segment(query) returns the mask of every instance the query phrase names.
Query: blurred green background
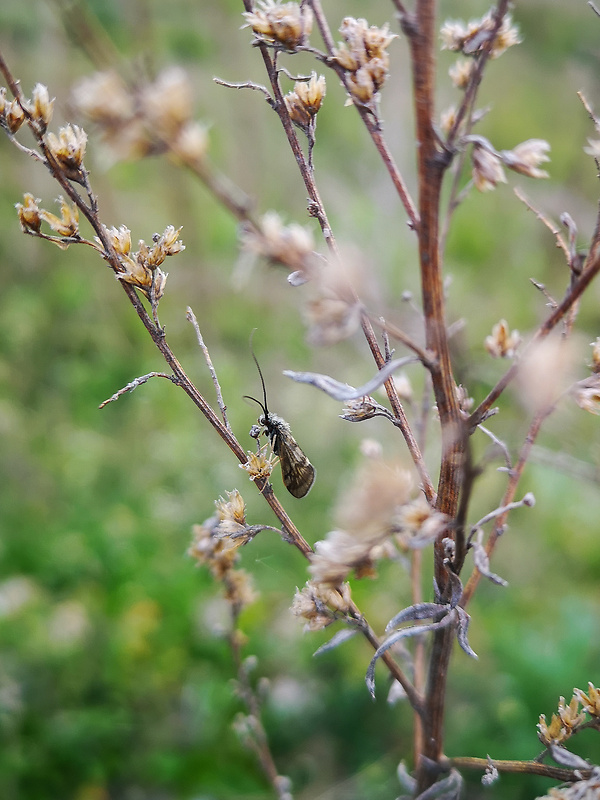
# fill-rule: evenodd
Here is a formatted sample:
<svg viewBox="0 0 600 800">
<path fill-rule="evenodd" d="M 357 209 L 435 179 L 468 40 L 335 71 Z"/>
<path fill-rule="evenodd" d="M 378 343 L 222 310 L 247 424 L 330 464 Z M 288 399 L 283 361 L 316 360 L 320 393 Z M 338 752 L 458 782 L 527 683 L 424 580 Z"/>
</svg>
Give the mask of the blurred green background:
<svg viewBox="0 0 600 800">
<path fill-rule="evenodd" d="M 35 163 L 1 137 L 0 248 L 0 534 L 0 799 L 9 800 L 199 800 L 271 797 L 270 788 L 230 727 L 241 706 L 232 691 L 233 666 L 221 630 L 227 615 L 217 587 L 186 555 L 192 524 L 211 516 L 215 498 L 236 486 L 244 492 L 251 522 L 274 522 L 266 506 L 191 403 L 167 381 L 153 381 L 99 412 L 98 405 L 135 377 L 164 366 L 111 274 L 88 248 L 64 251 L 21 234 L 13 206 L 29 190 L 49 209 L 59 190 Z M 404 458 L 402 444 L 380 420 L 353 427 L 340 420 L 337 403 L 282 378 L 282 369 L 312 369 L 358 385 L 374 373 L 365 344 L 359 337 L 325 350 L 307 347 L 301 311 L 304 289 L 290 289 L 283 273 L 258 264 L 246 286 L 236 285 L 236 224 L 193 178 L 161 159 L 110 165 L 91 128 L 87 162 L 106 225 L 128 225 L 134 241 L 179 224 L 187 250 L 167 264 L 170 276 L 160 313 L 170 344 L 193 379 L 212 402 L 213 388 L 184 310 L 193 307 L 220 378 L 234 431 L 244 444 L 257 412 L 241 399 L 260 390 L 247 345 L 252 328 L 274 410 L 283 413 L 318 470 L 318 483 L 303 502 L 284 497 L 289 511 L 310 543 L 324 537 L 334 523 L 332 508 L 359 460 L 359 442 L 365 435 L 383 441 L 385 455 Z M 539 752 L 535 726 L 540 713 L 552 714 L 559 696 L 600 681 L 599 564 L 598 420 L 565 403 L 548 423 L 521 488 L 535 492 L 537 507 L 515 513 L 492 566 L 510 582 L 507 589 L 482 584 L 472 608 L 471 643 L 480 661 L 456 653 L 449 687 L 446 753 L 528 759 Z M 579 225 L 581 247 L 589 240 L 597 209 L 598 183 L 594 161 L 581 150 L 595 131 L 575 93 L 579 89 L 600 109 L 599 61 L 600 23 L 583 0 L 516 3 L 515 15 L 525 42 L 490 65 L 479 103 L 494 106 L 479 128 L 500 149 L 537 136 L 552 145 L 551 180 L 537 183 L 514 175 L 494 194 L 471 196 L 456 214 L 447 252 L 449 318 L 468 320 L 456 344 L 458 375 L 478 402 L 506 368 L 486 355 L 481 342 L 501 316 L 527 336 L 546 315 L 545 300 L 528 282 L 532 276 L 560 298 L 569 276 L 551 235 L 512 195 L 517 184 L 554 220 L 567 210 Z M 409 708 L 387 705 L 383 670 L 373 704 L 362 681 L 371 652 L 358 640 L 316 660 L 311 654 L 330 634 L 306 634 L 288 611 L 294 589 L 307 579 L 301 557 L 266 531 L 241 553 L 262 595 L 241 620 L 259 669 L 272 683 L 264 715 L 279 769 L 292 777 L 298 799 L 394 798 L 400 791 L 394 767 L 411 752 Z M 230 81 L 266 80 L 235 0 L 150 2 L 95 0 L 84 7 L 128 64 L 151 73 L 176 62 L 189 72 L 196 92 L 198 118 L 210 123 L 211 158 L 266 210 L 275 208 L 287 219 L 307 223 L 305 192 L 275 116 L 258 93 L 229 91 L 212 83 L 213 74 Z M 319 185 L 337 238 L 370 268 L 372 308 L 417 332 L 418 318 L 401 297 L 419 287 L 414 244 L 401 208 L 353 109 L 343 107 L 343 92 L 328 75 L 328 94 L 320 116 L 315 161 Z M 41 80 L 57 98 L 53 128 L 72 118 L 67 101 L 74 82 L 95 69 L 73 39 L 82 33 L 74 5 L 6 0 L 0 5 L 1 50 L 27 94 Z M 410 185 L 414 186 L 411 108 L 406 43 L 393 43 L 393 74 L 381 101 L 386 137 Z M 355 597 L 377 628 L 409 601 L 407 579 L 397 566 L 385 564 L 378 582 L 355 583 Z M 576 340 L 576 375 L 586 377 L 590 342 L 600 335 L 599 286 L 594 284 L 582 304 Z M 510 391 L 489 427 L 515 451 L 529 424 L 518 396 Z M 345 15 L 367 16 L 372 25 L 392 18 L 391 3 L 329 0 L 324 5 L 334 31 Z M 471 522 L 498 504 L 507 481 L 494 462 L 476 487 Z M 503 778 L 485 797 L 531 798 L 547 790 L 548 780 Z M 588 479 L 542 462 L 544 452 L 559 451 L 590 466 Z M 486 3 L 442 1 L 440 19 L 483 15 Z M 457 100 L 445 74 L 454 56 L 440 54 L 440 110 Z M 599 759 L 591 732 L 573 745 L 579 753 Z M 468 798 L 484 796 L 477 776 L 469 776 Z M 313 68 L 305 57 L 285 64 L 296 72 Z M 428 455 L 433 469 L 437 452 L 433 439 Z M 478 454 L 489 443 L 475 439 Z"/>
</svg>

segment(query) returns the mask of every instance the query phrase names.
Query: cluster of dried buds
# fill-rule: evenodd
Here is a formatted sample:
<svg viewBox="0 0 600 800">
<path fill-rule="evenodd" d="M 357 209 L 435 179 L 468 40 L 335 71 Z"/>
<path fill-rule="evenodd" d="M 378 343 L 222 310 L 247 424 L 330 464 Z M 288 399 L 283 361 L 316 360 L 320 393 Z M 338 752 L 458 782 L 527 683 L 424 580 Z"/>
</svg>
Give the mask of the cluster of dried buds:
<svg viewBox="0 0 600 800">
<path fill-rule="evenodd" d="M 575 687 L 572 699 L 567 706 L 563 697 L 560 698 L 557 713 L 553 713 L 550 723 L 547 723 L 545 715 L 541 714 L 538 726 L 539 731 L 538 736 L 543 745 L 548 747 L 562 744 L 587 723 L 587 714 L 600 725 L 600 690 L 590 682 L 586 693 Z"/>
<path fill-rule="evenodd" d="M 26 113 L 35 129 L 40 134 L 44 134 L 53 115 L 54 99 L 50 100 L 48 90 L 45 85 L 39 83 L 33 88 L 31 100 L 22 98 L 9 101 L 6 96 L 6 87 L 0 87 L 0 125 L 11 135 L 15 134 L 26 120 Z"/>
<path fill-rule="evenodd" d="M 167 257 L 180 253 L 185 247 L 178 238 L 181 228 L 176 229 L 170 224 L 162 234 L 153 234 L 153 245 L 149 246 L 141 239 L 138 244 L 138 252 L 131 252 L 131 232 L 126 226 L 122 225 L 118 228 L 113 227 L 109 229 L 105 227 L 106 235 L 119 260 L 119 268 L 116 272 L 117 278 L 137 288 L 153 303 L 157 303 L 163 294 L 168 274 L 163 272 L 159 267 Z M 103 254 L 105 258 L 110 259 L 110 253 L 106 253 L 102 242 L 96 237 L 97 249 Z"/>
<path fill-rule="evenodd" d="M 387 49 L 397 35 L 389 33 L 387 24 L 380 28 L 369 26 L 366 20 L 347 17 L 342 22 L 340 29 L 344 42 L 332 52 L 334 60 L 345 72 L 347 88 L 351 96 L 350 102 L 354 101 L 366 106 L 372 105 L 389 74 L 389 56 Z"/>
</svg>

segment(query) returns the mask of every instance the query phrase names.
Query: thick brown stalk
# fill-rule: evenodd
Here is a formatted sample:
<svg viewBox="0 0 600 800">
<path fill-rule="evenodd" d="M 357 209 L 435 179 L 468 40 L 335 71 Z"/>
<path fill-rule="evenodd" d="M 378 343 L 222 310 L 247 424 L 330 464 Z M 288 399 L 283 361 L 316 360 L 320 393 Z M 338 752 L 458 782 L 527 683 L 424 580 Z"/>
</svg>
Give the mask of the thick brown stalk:
<svg viewBox="0 0 600 800">
<path fill-rule="evenodd" d="M 435 65 L 434 59 L 436 0 L 418 0 L 414 17 L 403 22 L 410 41 L 414 89 L 419 186 L 419 253 L 427 350 L 434 354 L 436 361 L 431 368 L 432 383 L 442 429 L 442 450 L 437 499 L 437 508 L 452 518 L 457 511 L 464 444 L 460 415 L 451 365 L 448 342 L 439 247 L 439 220 L 441 183 L 449 159 L 439 146 L 433 125 Z M 435 762 L 439 761 L 443 751 L 443 724 L 446 681 L 454 633 L 453 627 L 436 632 L 433 642 L 426 695 L 426 709 L 423 718 L 423 756 Z M 447 570 L 444 564 L 443 544 L 440 540 L 435 547 L 435 578 L 442 593 L 447 583 Z M 421 761 L 418 765 L 418 792 L 424 791 L 434 780 Z"/>
</svg>

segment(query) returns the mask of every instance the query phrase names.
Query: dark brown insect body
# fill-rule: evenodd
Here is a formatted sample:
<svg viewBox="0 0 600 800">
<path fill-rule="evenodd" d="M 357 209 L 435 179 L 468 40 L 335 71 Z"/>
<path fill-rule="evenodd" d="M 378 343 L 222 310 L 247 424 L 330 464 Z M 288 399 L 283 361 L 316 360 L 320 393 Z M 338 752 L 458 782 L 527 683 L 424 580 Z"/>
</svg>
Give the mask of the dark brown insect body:
<svg viewBox="0 0 600 800">
<path fill-rule="evenodd" d="M 258 420 L 258 424 L 263 430 L 258 433 L 264 432 L 270 442 L 274 454 L 279 457 L 284 485 L 295 498 L 302 498 L 308 493 L 314 483 L 316 471 L 292 435 L 289 424 L 281 417 L 268 411 L 265 385 L 262 372 L 253 351 L 252 355 L 258 370 L 263 390 L 264 404 L 252 397 L 244 396 L 258 404 L 263 412 Z"/>
<path fill-rule="evenodd" d="M 284 485 L 294 497 L 301 498 L 305 496 L 313 485 L 316 471 L 292 435 L 289 424 L 279 416 L 268 412 L 265 405 L 264 412 L 258 420 L 258 424 L 264 427 L 266 434 L 270 441 L 274 453 L 279 457 Z"/>
</svg>

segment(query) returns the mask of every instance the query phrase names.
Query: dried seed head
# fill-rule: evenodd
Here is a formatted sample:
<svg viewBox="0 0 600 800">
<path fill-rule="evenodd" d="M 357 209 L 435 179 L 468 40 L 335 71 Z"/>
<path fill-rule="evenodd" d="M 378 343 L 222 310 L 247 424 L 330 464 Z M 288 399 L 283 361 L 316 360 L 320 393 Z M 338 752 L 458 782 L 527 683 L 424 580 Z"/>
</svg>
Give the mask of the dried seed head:
<svg viewBox="0 0 600 800">
<path fill-rule="evenodd" d="M 449 521 L 448 517 L 432 508 L 423 496 L 403 505 L 398 512 L 395 519 L 395 524 L 397 532 L 396 539 L 401 548 L 414 549 L 420 549 L 435 541 L 448 527 Z"/>
<path fill-rule="evenodd" d="M 64 198 L 60 197 L 59 201 L 61 205 L 61 218 L 43 209 L 40 213 L 41 218 L 57 233 L 61 236 L 66 237 L 76 236 L 78 232 L 79 211 L 76 205 L 71 206 L 67 203 Z"/>
<path fill-rule="evenodd" d="M 169 67 L 161 72 L 153 83 L 145 87 L 141 94 L 140 102 L 142 111 L 146 118 L 150 131 L 155 138 L 169 140 L 177 135 L 183 125 L 190 120 L 193 108 L 193 91 L 187 75 L 184 70 L 178 67 Z"/>
<path fill-rule="evenodd" d="M 510 151 L 501 151 L 499 155 L 504 165 L 508 168 L 514 171 L 532 178 L 549 178 L 549 173 L 544 170 L 539 169 L 539 165 L 550 160 L 547 154 L 550 149 L 549 143 L 544 140 L 538 139 L 530 139 L 518 145 Z"/>
<path fill-rule="evenodd" d="M 333 589 L 329 584 L 321 584 L 315 581 L 308 581 L 301 591 L 297 588 L 291 608 L 292 613 L 307 620 L 305 630 L 313 631 L 321 630 L 349 611 L 351 602 L 350 588 L 347 583 L 340 585 L 339 589 Z"/>
<path fill-rule="evenodd" d="M 387 410 L 378 403 L 370 396 L 365 396 L 356 400 L 351 400 L 347 402 L 340 417 L 348 421 L 354 422 L 358 422 L 369 419 L 387 412 Z"/>
<path fill-rule="evenodd" d="M 34 88 L 32 94 L 32 99 L 30 104 L 32 117 L 37 124 L 40 132 L 44 133 L 52 117 L 55 99 L 50 100 L 48 90 L 45 85 L 38 83 Z"/>
<path fill-rule="evenodd" d="M 492 334 L 485 339 L 485 348 L 490 355 L 495 358 L 512 358 L 515 354 L 517 348 L 521 342 L 521 338 L 518 331 L 514 330 L 511 332 L 506 321 L 502 319 L 492 328 Z"/>
<path fill-rule="evenodd" d="M 600 415 L 600 373 L 596 373 L 589 378 L 576 383 L 572 388 L 570 393 L 573 398 L 579 407 L 595 415 Z"/>
<path fill-rule="evenodd" d="M 441 112 L 440 119 L 440 128 L 443 133 L 447 136 L 450 132 L 454 125 L 457 118 L 457 109 L 455 105 L 453 105 Z"/>
<path fill-rule="evenodd" d="M 480 54 L 486 46 L 490 46 L 490 58 L 496 58 L 503 54 L 508 48 L 521 42 L 518 28 L 513 24 L 511 15 L 505 15 L 499 29 L 493 37 L 492 45 L 489 45 L 496 23 L 492 12 L 488 12 L 481 20 L 473 20 L 466 24 L 460 21 L 446 21 L 440 30 L 440 37 L 442 41 L 442 48 L 455 52 L 459 51 L 468 56 L 475 56 Z"/>
<path fill-rule="evenodd" d="M 592 363 L 591 367 L 593 372 L 598 374 L 600 371 L 600 338 L 597 338 L 596 341 L 590 344 L 592 348 Z"/>
<path fill-rule="evenodd" d="M 38 197 L 37 199 L 31 194 L 27 192 L 24 196 L 24 204 L 18 203 L 15 206 L 18 212 L 19 221 L 24 232 L 30 232 L 39 233 L 42 220 L 41 211 L 38 205 L 41 201 Z"/>
<path fill-rule="evenodd" d="M 207 152 L 209 141 L 206 126 L 194 121 L 188 121 L 183 125 L 174 138 L 172 142 L 172 152 L 175 158 L 179 159 L 185 164 L 192 167 L 197 166 L 202 162 Z"/>
<path fill-rule="evenodd" d="M 227 492 L 227 500 L 221 497 L 215 502 L 217 513 L 219 520 L 230 520 L 242 525 L 246 525 L 245 508 L 245 503 L 239 491 L 235 488 L 232 492 Z"/>
<path fill-rule="evenodd" d="M 194 525 L 192 529 L 193 540 L 188 550 L 188 555 L 196 560 L 198 564 L 208 566 L 216 579 L 222 580 L 232 569 L 233 565 L 237 558 L 236 550 L 226 549 L 222 541 L 213 534 L 218 522 L 217 517 L 212 517 L 201 525 Z"/>
<path fill-rule="evenodd" d="M 242 569 L 233 569 L 228 571 L 226 578 L 224 582 L 225 588 L 225 598 L 238 610 L 245 606 L 250 605 L 258 599 L 258 595 L 253 586 L 251 575 Z"/>
<path fill-rule="evenodd" d="M 411 475 L 401 464 L 380 459 L 370 459 L 357 469 L 353 479 L 337 504 L 335 518 L 342 528 L 362 541 L 388 536 L 393 528 L 393 522 L 400 507 L 408 501 L 413 484 Z"/>
<path fill-rule="evenodd" d="M 270 43 L 284 46 L 288 50 L 293 50 L 304 43 L 312 30 L 313 15 L 311 9 L 306 6 L 301 7 L 297 2 L 282 2 L 278 0 L 261 0 L 254 11 L 242 13 L 248 24 L 242 27 L 251 27 L 257 37 Z"/>
<path fill-rule="evenodd" d="M 570 732 L 563 724 L 558 714 L 553 713 L 550 724 L 548 725 L 544 714 L 540 715 L 539 722 L 537 726 L 539 730 L 538 737 L 544 746 L 559 745 L 570 737 Z"/>
<path fill-rule="evenodd" d="M 114 227 L 105 230 L 115 251 L 121 255 L 128 255 L 131 249 L 131 232 L 125 225 L 121 225 L 118 229 Z"/>
<path fill-rule="evenodd" d="M 312 123 L 322 104 L 326 87 L 324 75 L 317 77 L 316 72 L 313 72 L 309 81 L 296 81 L 293 91 L 287 94 L 284 99 L 292 121 L 305 132 Z"/>
<path fill-rule="evenodd" d="M 316 269 L 317 257 L 314 252 L 314 241 L 311 231 L 307 228 L 294 223 L 284 227 L 282 220 L 276 212 L 271 211 L 262 216 L 260 229 L 252 228 L 246 228 L 241 230 L 241 242 L 242 250 L 247 254 L 264 258 L 275 264 L 285 266 L 293 272 L 299 272 L 309 278 Z"/>
<path fill-rule="evenodd" d="M 103 126 L 112 127 L 130 119 L 134 114 L 134 107 L 133 102 L 124 82 L 116 72 L 112 71 L 98 72 L 78 82 L 74 88 L 72 94 L 73 102 L 79 111 L 92 121 Z"/>
<path fill-rule="evenodd" d="M 453 84 L 456 88 L 464 90 L 468 86 L 475 67 L 475 63 L 473 60 L 459 59 L 449 68 L 449 76 Z"/>
<path fill-rule="evenodd" d="M 82 128 L 76 125 L 69 124 L 59 129 L 58 136 L 51 132 L 46 135 L 46 144 L 51 154 L 67 178 L 78 182 L 82 181 L 82 168 L 87 142 L 87 134 Z"/>
<path fill-rule="evenodd" d="M 340 31 L 344 40 L 333 52 L 333 56 L 339 65 L 347 71 L 347 86 L 352 98 L 362 104 L 370 104 L 376 97 L 378 92 L 384 84 L 389 72 L 389 55 L 386 49 L 397 36 L 389 33 L 387 23 L 383 28 L 369 27 L 366 20 L 348 17 L 343 20 Z"/>
<path fill-rule="evenodd" d="M 571 732 L 583 723 L 586 719 L 585 713 L 580 711 L 579 707 L 581 702 L 578 696 L 574 694 L 569 704 L 566 706 L 564 697 L 560 696 L 558 707 L 558 714 L 564 727 Z"/>
<path fill-rule="evenodd" d="M 482 192 L 489 191 L 495 189 L 498 183 L 507 183 L 500 158 L 486 148 L 477 143 L 473 147 L 471 155 L 473 168 L 472 173 L 473 180 L 477 189 Z"/>
<path fill-rule="evenodd" d="M 587 713 L 596 718 L 600 718 L 600 689 L 597 688 L 589 681 L 587 694 L 579 689 L 574 689 L 574 693 Z"/>
<path fill-rule="evenodd" d="M 25 121 L 25 114 L 20 104 L 16 98 L 11 101 L 6 101 L 5 96 L 6 91 L 3 87 L 2 102 L 2 121 L 11 135 L 17 132 Z"/>
<path fill-rule="evenodd" d="M 272 453 L 267 456 L 266 454 L 270 448 L 268 443 L 262 447 L 258 453 L 250 451 L 248 451 L 248 460 L 245 464 L 240 464 L 239 467 L 245 470 L 248 474 L 250 480 L 254 481 L 260 479 L 268 480 L 272 472 L 274 466 L 276 462 Z"/>
</svg>

